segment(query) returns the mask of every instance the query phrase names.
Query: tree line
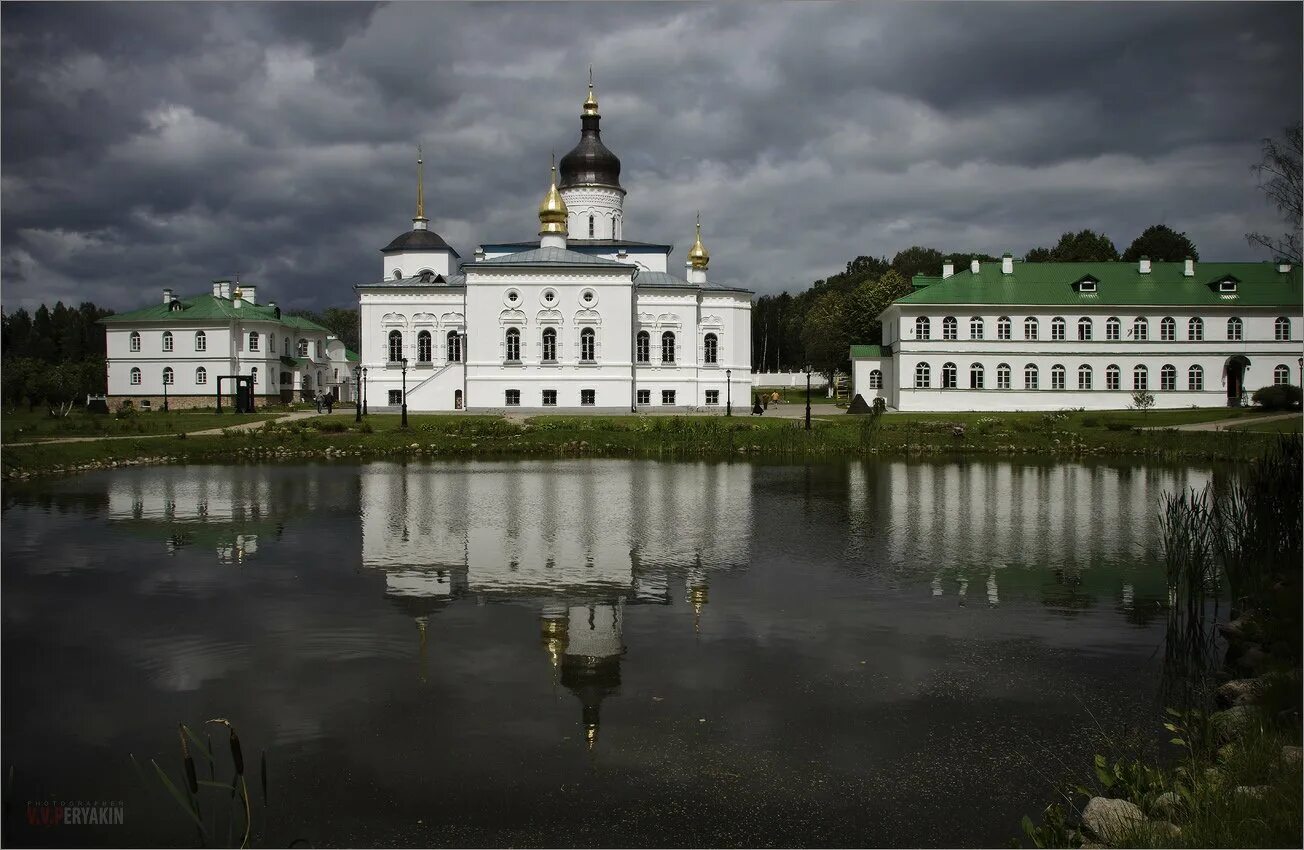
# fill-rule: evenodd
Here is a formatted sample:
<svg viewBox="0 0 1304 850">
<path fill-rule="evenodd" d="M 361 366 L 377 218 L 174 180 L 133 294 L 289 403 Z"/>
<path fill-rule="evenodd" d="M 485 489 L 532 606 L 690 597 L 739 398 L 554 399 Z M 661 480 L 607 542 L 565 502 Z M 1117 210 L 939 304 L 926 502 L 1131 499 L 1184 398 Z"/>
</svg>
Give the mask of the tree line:
<svg viewBox="0 0 1304 850">
<path fill-rule="evenodd" d="M 960 252 L 946 254 L 934 248 L 915 246 L 899 252 L 892 259 L 861 256 L 847 263 L 845 270 L 815 283 L 795 295 L 785 291 L 777 295 L 763 295 L 754 302 L 752 312 L 752 369 L 757 372 L 798 371 L 808 367 L 827 375 L 849 368 L 849 347 L 853 344 L 882 344 L 882 328 L 876 317 L 893 301 L 913 291 L 911 280 L 915 275 L 941 276 L 944 259 L 953 258 L 959 270 L 975 258 L 983 262 L 999 262 L 999 258 L 986 253 Z M 1063 234 L 1055 246 L 1031 248 L 1022 259 L 1027 262 L 1070 262 L 1135 261 L 1145 256 L 1156 262 L 1173 262 L 1199 258 L 1196 246 L 1183 234 L 1161 224 L 1146 228 L 1121 255 L 1108 236 L 1087 229 Z"/>
<path fill-rule="evenodd" d="M 0 380 L 0 395 L 8 408 L 25 403 L 31 410 L 39 404 L 48 404 L 52 412 L 64 415 L 89 394 L 103 394 L 105 390 L 105 328 L 97 322 L 113 312 L 88 301 L 71 308 L 59 301 L 52 309 L 43 304 L 31 313 L 22 307 L 10 314 L 0 313 L 0 356 L 4 360 Z"/>
</svg>

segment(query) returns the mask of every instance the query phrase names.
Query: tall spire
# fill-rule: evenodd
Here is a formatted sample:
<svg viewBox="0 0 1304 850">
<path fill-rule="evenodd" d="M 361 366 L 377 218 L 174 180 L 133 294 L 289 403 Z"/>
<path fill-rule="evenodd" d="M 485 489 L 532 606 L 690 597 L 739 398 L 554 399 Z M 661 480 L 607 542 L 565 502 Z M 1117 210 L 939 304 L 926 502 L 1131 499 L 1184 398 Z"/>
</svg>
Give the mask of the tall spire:
<svg viewBox="0 0 1304 850">
<path fill-rule="evenodd" d="M 424 166 L 422 148 L 420 142 L 418 146 L 417 173 L 417 193 L 416 214 L 413 219 L 413 230 L 426 230 L 428 220 L 424 214 L 424 203 L 423 174 Z"/>
<path fill-rule="evenodd" d="M 595 96 L 594 90 L 592 66 L 590 64 L 589 72 L 588 95 L 583 105 L 583 115 L 598 115 L 598 103 Z"/>
</svg>

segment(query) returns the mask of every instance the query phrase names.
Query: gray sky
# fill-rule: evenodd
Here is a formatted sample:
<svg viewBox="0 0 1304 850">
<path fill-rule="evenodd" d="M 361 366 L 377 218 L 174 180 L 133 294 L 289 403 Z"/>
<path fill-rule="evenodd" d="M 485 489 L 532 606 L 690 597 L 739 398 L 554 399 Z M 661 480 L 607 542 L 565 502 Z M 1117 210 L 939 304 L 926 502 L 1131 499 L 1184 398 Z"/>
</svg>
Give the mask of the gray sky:
<svg viewBox="0 0 1304 850">
<path fill-rule="evenodd" d="M 888 255 L 917 243 L 947 251 L 1022 252 L 1083 226 L 1107 232 L 1121 252 L 1146 225 L 1163 222 L 1192 237 L 1204 259 L 1266 259 L 1243 240 L 1247 230 L 1283 231 L 1250 174 L 1261 140 L 1301 117 L 1301 6 L 1296 3 L 981 3 L 894 4 L 239 4 L 201 3 L 4 4 L 2 15 L 2 278 L 5 309 L 60 299 L 125 309 L 152 302 L 163 285 L 198 293 L 213 278 L 237 274 L 286 307 L 354 305 L 352 285 L 380 277 L 380 247 L 409 227 L 414 203 L 414 145 L 425 143 L 430 224 L 466 257 L 479 243 L 534 239 L 550 151 L 562 154 L 576 142 L 588 63 L 594 64 L 606 143 L 622 158 L 628 238 L 672 242 L 681 268 L 699 207 L 715 279 L 743 283 L 762 293 L 801 289 L 861 254 Z"/>
</svg>

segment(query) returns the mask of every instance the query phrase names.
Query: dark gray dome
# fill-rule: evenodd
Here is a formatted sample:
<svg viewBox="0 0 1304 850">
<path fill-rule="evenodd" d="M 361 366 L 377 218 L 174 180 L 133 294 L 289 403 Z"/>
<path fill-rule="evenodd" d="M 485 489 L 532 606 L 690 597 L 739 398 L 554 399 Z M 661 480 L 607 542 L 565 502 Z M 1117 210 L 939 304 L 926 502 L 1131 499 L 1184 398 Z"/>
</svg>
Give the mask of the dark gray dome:
<svg viewBox="0 0 1304 850">
<path fill-rule="evenodd" d="M 620 160 L 602 143 L 599 126 L 600 115 L 582 115 L 582 132 L 580 142 L 560 160 L 560 174 L 559 189 L 588 185 L 599 185 L 620 189 Z"/>
<path fill-rule="evenodd" d="M 388 253 L 408 251 L 452 250 L 442 237 L 433 231 L 414 229 L 401 234 L 385 247 L 381 249 L 383 253 Z"/>
</svg>

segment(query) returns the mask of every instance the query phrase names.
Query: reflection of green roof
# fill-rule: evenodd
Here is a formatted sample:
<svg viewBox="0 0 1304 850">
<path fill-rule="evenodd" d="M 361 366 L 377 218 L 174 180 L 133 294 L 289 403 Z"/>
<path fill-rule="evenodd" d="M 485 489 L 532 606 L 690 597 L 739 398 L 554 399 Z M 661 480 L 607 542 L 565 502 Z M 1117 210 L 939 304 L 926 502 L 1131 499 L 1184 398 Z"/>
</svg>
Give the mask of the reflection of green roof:
<svg viewBox="0 0 1304 850">
<path fill-rule="evenodd" d="M 892 303 L 903 305 L 959 304 L 1008 305 L 1148 306 L 1297 307 L 1304 303 L 1301 293 L 1302 276 L 1298 266 L 1289 272 L 1279 272 L 1275 263 L 1195 263 L 1195 276 L 1185 277 L 1183 262 L 1154 262 L 1150 274 L 1140 274 L 1137 263 L 1111 262 L 1089 263 L 1015 263 L 1013 274 L 1003 275 L 1000 263 L 983 263 L 977 275 L 962 267 L 950 278 L 915 276 L 916 290 Z M 1220 293 L 1219 282 L 1231 277 L 1239 281 L 1236 293 Z M 1088 277 L 1097 281 L 1096 292 L 1081 292 L 1073 285 Z"/>
<path fill-rule="evenodd" d="M 301 360 L 298 358 L 282 355 L 279 359 L 282 364 L 288 366 L 292 367 L 301 365 Z"/>
<path fill-rule="evenodd" d="M 347 362 L 358 362 L 360 359 L 360 355 L 352 350 L 345 348 L 345 355 Z"/>
<path fill-rule="evenodd" d="M 850 348 L 850 356 L 852 359 L 859 358 L 877 358 L 883 356 L 883 351 L 881 345 L 852 345 Z"/>
<path fill-rule="evenodd" d="M 172 309 L 170 304 L 158 303 L 145 308 L 104 317 L 99 321 L 110 324 L 115 323 L 153 321 L 170 322 L 211 321 L 228 321 L 234 319 L 258 321 L 286 321 L 286 317 L 277 320 L 274 308 L 243 301 L 240 308 L 235 308 L 231 299 L 205 294 L 185 299 L 176 299 L 182 309 Z"/>
</svg>

